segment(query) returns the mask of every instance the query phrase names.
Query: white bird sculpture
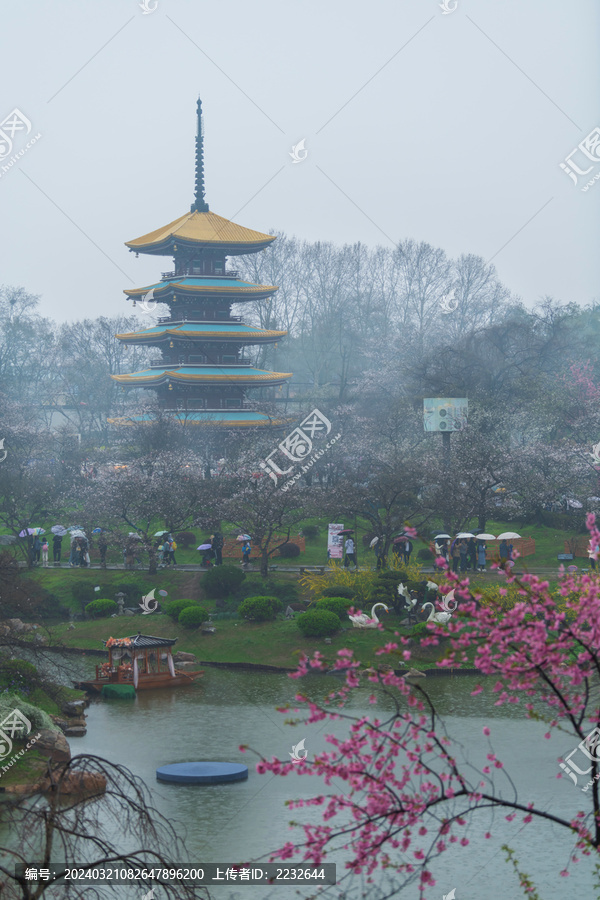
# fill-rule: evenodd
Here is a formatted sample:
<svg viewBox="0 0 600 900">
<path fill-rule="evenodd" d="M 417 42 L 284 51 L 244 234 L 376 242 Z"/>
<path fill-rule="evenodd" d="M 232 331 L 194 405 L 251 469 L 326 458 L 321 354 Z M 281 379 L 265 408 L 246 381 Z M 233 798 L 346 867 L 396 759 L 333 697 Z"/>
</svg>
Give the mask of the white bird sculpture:
<svg viewBox="0 0 600 900">
<path fill-rule="evenodd" d="M 399 595 L 404 597 L 408 604 L 411 599 L 410 593 L 407 588 L 403 583 L 399 583 L 397 590 Z"/>
<path fill-rule="evenodd" d="M 438 584 L 428 580 L 426 584 L 427 588 L 430 590 L 436 591 L 436 593 L 439 589 L 439 585 Z"/>
<path fill-rule="evenodd" d="M 376 608 L 383 607 L 386 612 L 390 612 L 388 608 L 384 603 L 376 603 L 372 608 L 370 617 L 365 614 L 349 615 L 349 617 L 354 627 L 365 628 L 377 628 L 379 621 L 375 612 Z"/>
<path fill-rule="evenodd" d="M 431 612 L 428 617 L 426 621 L 432 621 L 438 624 L 444 624 L 448 623 L 452 616 L 451 612 L 436 612 L 435 608 L 432 603 L 428 602 L 421 607 L 423 611 L 427 606 L 431 607 Z"/>
</svg>

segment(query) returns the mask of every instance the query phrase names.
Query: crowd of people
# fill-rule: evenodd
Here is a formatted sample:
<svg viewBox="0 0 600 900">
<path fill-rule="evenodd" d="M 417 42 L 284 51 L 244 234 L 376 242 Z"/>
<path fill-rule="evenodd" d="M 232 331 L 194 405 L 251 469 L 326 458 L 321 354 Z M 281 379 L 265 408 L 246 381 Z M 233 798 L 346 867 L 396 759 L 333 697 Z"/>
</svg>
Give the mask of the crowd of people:
<svg viewBox="0 0 600 900">
<path fill-rule="evenodd" d="M 485 541 L 472 538 L 456 538 L 451 541 L 447 539 L 438 539 L 435 543 L 436 555 L 445 559 L 447 563 L 451 563 L 453 572 L 464 572 L 471 571 L 486 572 L 486 556 L 487 546 Z M 508 543 L 507 540 L 502 540 L 499 545 L 500 563 L 504 566 L 513 559 L 513 545 Z"/>
</svg>

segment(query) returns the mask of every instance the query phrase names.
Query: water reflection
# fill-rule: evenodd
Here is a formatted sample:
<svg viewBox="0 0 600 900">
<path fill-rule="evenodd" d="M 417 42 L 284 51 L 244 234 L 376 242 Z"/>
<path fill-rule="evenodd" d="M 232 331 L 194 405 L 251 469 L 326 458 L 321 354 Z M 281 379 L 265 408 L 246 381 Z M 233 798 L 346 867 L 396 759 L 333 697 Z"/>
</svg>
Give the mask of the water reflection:
<svg viewBox="0 0 600 900">
<path fill-rule="evenodd" d="M 127 766 L 149 784 L 156 806 L 175 823 L 187 842 L 191 859 L 178 861 L 198 865 L 208 862 L 229 864 L 262 857 L 291 838 L 289 819 L 303 821 L 305 810 L 288 812 L 284 802 L 291 797 L 308 797 L 321 792 L 317 778 L 261 776 L 254 771 L 255 757 L 239 752 L 239 744 L 248 744 L 266 756 L 287 759 L 293 745 L 304 737 L 309 757 L 327 748 L 326 733 L 345 734 L 348 726 L 343 722 L 290 726 L 275 708 L 291 701 L 299 689 L 318 700 L 341 684 L 337 678 L 316 676 L 297 681 L 279 675 L 207 668 L 203 680 L 176 690 L 141 691 L 134 701 L 94 702 L 88 710 L 88 734 L 83 738 L 70 740 L 73 752 L 91 752 Z M 520 796 L 552 812 L 570 816 L 590 802 L 566 779 L 557 781 L 557 756 L 569 748 L 556 739 L 544 740 L 545 724 L 526 721 L 518 706 L 496 707 L 490 679 L 479 696 L 470 696 L 478 679 L 467 677 L 427 679 L 428 690 L 451 735 L 461 746 L 455 754 L 468 765 L 482 766 L 489 745 L 481 730 L 486 723 L 491 728 L 494 751 L 505 763 Z M 557 826 L 508 822 L 499 814 L 493 824 L 494 841 L 486 841 L 483 836 L 490 826 L 490 812 L 481 810 L 466 830 L 469 847 L 451 849 L 432 865 L 438 885 L 426 895 L 436 898 L 456 887 L 456 900 L 492 900 L 521 897 L 516 879 L 499 848 L 504 840 L 515 849 L 522 868 L 532 876 L 545 900 L 564 898 L 564 883 L 556 873 L 566 863 L 570 846 Z M 237 784 L 190 787 L 157 783 L 154 772 L 159 765 L 192 760 L 223 760 L 250 765 L 249 780 Z M 310 888 L 267 888 L 245 886 L 239 894 L 246 900 L 310 896 Z M 586 863 L 569 878 L 569 895 L 584 898 L 595 896 Z M 353 712 L 374 714 L 367 702 L 371 687 L 356 691 L 351 704 Z M 495 772 L 495 785 L 507 798 L 514 791 L 503 772 Z M 215 897 L 225 900 L 235 892 L 235 886 L 212 888 Z M 392 698 L 385 698 L 379 708 L 393 710 Z M 401 896 L 418 897 L 416 885 Z M 358 897 L 352 889 L 346 896 Z M 337 889 L 329 896 L 341 896 Z"/>
</svg>

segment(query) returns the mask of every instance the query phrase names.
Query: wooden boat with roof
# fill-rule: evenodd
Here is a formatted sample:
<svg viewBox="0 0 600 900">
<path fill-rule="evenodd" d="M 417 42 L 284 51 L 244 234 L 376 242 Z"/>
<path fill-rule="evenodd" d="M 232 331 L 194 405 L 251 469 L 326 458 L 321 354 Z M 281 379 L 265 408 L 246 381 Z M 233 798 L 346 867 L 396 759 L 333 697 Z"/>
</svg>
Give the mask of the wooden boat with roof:
<svg viewBox="0 0 600 900">
<path fill-rule="evenodd" d="M 81 690 L 100 692 L 105 685 L 132 685 L 136 690 L 151 689 L 188 685 L 204 674 L 203 670 L 186 672 L 176 669 L 172 654 L 172 647 L 178 640 L 139 634 L 133 636 L 117 638 L 109 637 L 104 643 L 109 655 L 108 661 L 96 667 L 96 675 L 95 679 L 78 682 L 75 686 Z"/>
</svg>

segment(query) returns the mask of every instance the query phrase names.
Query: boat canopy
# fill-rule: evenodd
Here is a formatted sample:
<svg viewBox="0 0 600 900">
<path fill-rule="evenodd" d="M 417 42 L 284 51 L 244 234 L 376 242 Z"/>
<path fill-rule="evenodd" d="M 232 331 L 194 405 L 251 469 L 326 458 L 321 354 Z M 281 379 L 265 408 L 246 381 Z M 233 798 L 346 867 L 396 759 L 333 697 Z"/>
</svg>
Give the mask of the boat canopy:
<svg viewBox="0 0 600 900">
<path fill-rule="evenodd" d="M 107 649 L 117 648 L 119 649 L 142 650 L 160 647 L 170 647 L 176 643 L 177 638 L 172 639 L 147 635 L 139 633 L 129 637 L 115 638 L 111 637 L 103 642 Z"/>
</svg>

